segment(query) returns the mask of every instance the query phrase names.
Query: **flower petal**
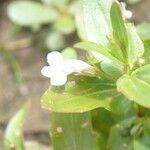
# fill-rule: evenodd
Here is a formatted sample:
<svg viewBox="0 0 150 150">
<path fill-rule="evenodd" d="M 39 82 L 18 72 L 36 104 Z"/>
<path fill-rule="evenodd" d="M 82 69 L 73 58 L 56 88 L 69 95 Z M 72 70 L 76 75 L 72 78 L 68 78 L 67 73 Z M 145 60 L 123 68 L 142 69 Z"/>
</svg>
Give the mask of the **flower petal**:
<svg viewBox="0 0 150 150">
<path fill-rule="evenodd" d="M 130 19 L 132 16 L 133 15 L 132 11 L 126 9 L 126 4 L 123 2 L 121 2 L 122 10 L 122 12 L 124 16 L 126 19 Z"/>
<path fill-rule="evenodd" d="M 47 55 L 47 61 L 49 65 L 55 67 L 55 66 L 59 66 L 59 67 L 63 65 L 63 58 L 61 54 L 62 53 L 56 52 L 58 51 L 54 51 L 50 53 Z"/>
<path fill-rule="evenodd" d="M 64 72 L 58 71 L 56 71 L 51 78 L 51 85 L 56 86 L 60 86 L 64 85 L 67 81 L 67 76 Z"/>
<path fill-rule="evenodd" d="M 130 10 L 126 10 L 125 13 L 125 18 L 130 19 L 131 18 L 133 14 Z"/>
<path fill-rule="evenodd" d="M 52 71 L 53 71 L 51 67 L 49 66 L 45 66 L 41 69 L 41 73 L 44 77 L 45 76 L 49 78 L 52 76 Z"/>
<path fill-rule="evenodd" d="M 66 60 L 65 63 L 65 68 L 64 69 L 67 74 L 74 72 L 78 72 L 78 73 L 82 71 L 83 70 L 90 68 L 91 66 L 85 62 L 80 60 L 70 59 L 71 60 Z"/>
</svg>

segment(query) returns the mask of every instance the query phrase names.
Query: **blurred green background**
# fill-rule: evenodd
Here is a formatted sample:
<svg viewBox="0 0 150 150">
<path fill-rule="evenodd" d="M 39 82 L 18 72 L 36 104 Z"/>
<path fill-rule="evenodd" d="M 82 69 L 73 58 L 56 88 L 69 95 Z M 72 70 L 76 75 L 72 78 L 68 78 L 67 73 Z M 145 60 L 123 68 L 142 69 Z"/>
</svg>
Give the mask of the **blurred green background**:
<svg viewBox="0 0 150 150">
<path fill-rule="evenodd" d="M 61 51 L 67 47 L 72 47 L 75 42 L 86 39 L 82 31 L 85 28 L 80 20 L 82 16 L 82 9 L 81 0 L 20 0 L 16 1 L 10 0 L 0 0 L 0 149 L 3 139 L 4 131 L 9 120 L 26 100 L 31 100 L 31 110 L 25 125 L 25 140 L 33 140 L 45 144 L 49 144 L 49 137 L 48 133 L 49 125 L 49 114 L 40 107 L 40 98 L 43 93 L 49 86 L 49 82 L 41 76 L 40 71 L 46 61 L 45 57 L 47 53 L 54 50 Z M 128 8 L 133 12 L 133 16 L 131 20 L 133 22 L 137 25 L 137 30 L 142 38 L 146 38 L 150 36 L 149 31 L 148 33 L 150 18 L 150 0 L 127 0 Z M 82 57 L 81 52 L 79 57 Z"/>
</svg>

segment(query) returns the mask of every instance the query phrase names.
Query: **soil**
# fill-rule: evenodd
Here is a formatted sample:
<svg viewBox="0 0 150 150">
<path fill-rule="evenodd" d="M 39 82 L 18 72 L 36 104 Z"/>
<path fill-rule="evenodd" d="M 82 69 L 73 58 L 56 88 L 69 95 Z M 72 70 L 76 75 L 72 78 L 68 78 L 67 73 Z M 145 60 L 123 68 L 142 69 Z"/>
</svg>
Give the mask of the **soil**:
<svg viewBox="0 0 150 150">
<path fill-rule="evenodd" d="M 25 127 L 25 140 L 34 140 L 46 144 L 50 144 L 49 136 L 48 133 L 49 127 L 50 113 L 42 109 L 40 105 L 40 99 L 42 95 L 49 85 L 48 79 L 41 76 L 40 71 L 46 62 L 45 61 L 46 52 L 42 49 L 35 49 L 35 47 L 27 47 L 12 52 L 15 56 L 21 67 L 22 72 L 25 80 L 25 85 L 21 89 L 16 82 L 14 75 L 12 71 L 2 55 L 0 53 L 0 150 L 2 146 L 4 131 L 9 120 L 26 101 L 29 100 L 31 101 L 31 109 L 26 122 Z M 144 0 L 138 4 L 129 7 L 133 12 L 133 20 L 136 24 L 145 21 L 150 23 L 150 0 Z M 1 2 L 7 2 L 0 0 L 0 7 L 4 9 L 0 13 L 0 44 L 10 39 L 8 34 L 10 25 L 11 24 L 6 15 L 5 8 L 6 10 L 6 4 Z"/>
</svg>

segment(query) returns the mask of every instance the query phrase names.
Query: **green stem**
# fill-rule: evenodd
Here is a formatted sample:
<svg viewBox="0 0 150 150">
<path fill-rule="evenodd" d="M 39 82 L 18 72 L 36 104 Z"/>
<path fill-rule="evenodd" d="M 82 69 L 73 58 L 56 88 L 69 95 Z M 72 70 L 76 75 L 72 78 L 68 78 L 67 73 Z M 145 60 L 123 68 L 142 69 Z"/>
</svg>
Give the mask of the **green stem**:
<svg viewBox="0 0 150 150">
<path fill-rule="evenodd" d="M 0 51 L 4 56 L 6 60 L 10 66 L 13 71 L 17 82 L 19 86 L 23 85 L 24 83 L 24 79 L 21 71 L 20 66 L 16 60 L 11 53 L 7 51 L 3 46 L 2 48 L 1 46 Z"/>
<path fill-rule="evenodd" d="M 129 75 L 130 73 L 130 69 L 128 65 L 125 65 L 124 68 L 124 73 Z"/>
</svg>

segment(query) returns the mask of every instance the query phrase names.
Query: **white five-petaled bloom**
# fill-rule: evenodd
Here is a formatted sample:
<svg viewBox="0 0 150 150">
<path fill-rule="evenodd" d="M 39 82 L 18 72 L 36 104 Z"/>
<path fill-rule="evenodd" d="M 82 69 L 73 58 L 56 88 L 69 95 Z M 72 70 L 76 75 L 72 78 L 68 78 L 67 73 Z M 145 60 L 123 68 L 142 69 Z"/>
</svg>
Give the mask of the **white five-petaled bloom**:
<svg viewBox="0 0 150 150">
<path fill-rule="evenodd" d="M 91 66 L 83 61 L 79 60 L 72 59 L 66 60 L 64 60 L 62 54 L 56 51 L 52 52 L 47 55 L 47 61 L 49 65 L 50 66 L 44 66 L 41 71 L 42 75 L 46 76 L 46 77 L 50 78 L 50 84 L 55 86 L 59 86 L 64 85 L 67 81 L 67 75 L 73 73 L 78 73 L 82 71 L 83 70 L 90 68 Z"/>
<path fill-rule="evenodd" d="M 130 19 L 131 18 L 133 14 L 132 11 L 126 9 L 126 7 L 125 3 L 122 2 L 121 4 L 122 6 L 123 11 L 122 9 L 124 17 L 128 19 Z"/>
</svg>

